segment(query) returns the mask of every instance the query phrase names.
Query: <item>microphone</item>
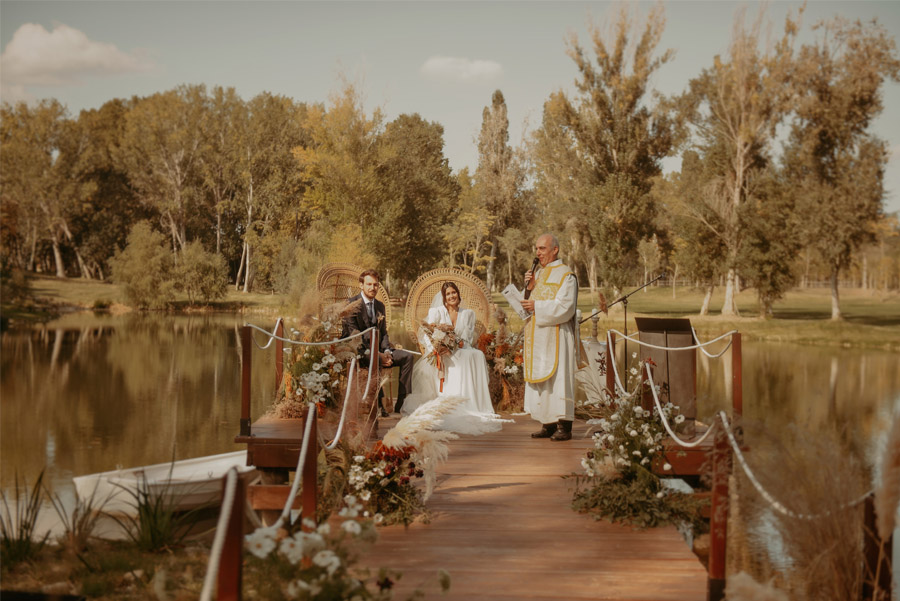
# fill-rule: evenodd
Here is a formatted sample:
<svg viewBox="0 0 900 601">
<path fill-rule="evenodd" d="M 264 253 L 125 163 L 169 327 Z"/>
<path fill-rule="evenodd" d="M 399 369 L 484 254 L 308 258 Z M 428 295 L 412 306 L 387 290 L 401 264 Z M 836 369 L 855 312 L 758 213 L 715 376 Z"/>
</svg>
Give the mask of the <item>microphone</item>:
<svg viewBox="0 0 900 601">
<path fill-rule="evenodd" d="M 540 262 L 539 258 L 535 257 L 532 265 L 530 270 L 532 273 L 533 279 L 534 277 L 536 268 L 537 268 Z M 531 289 L 526 288 L 524 294 L 524 299 L 529 299 L 532 291 Z"/>
</svg>

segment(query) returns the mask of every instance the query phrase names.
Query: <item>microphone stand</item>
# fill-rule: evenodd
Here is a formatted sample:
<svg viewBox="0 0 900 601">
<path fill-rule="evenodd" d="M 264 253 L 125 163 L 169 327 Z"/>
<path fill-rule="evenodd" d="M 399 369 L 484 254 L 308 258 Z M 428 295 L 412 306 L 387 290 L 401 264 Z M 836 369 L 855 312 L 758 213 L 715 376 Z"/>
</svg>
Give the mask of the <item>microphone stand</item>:
<svg viewBox="0 0 900 601">
<path fill-rule="evenodd" d="M 661 274 L 652 280 L 624 295 L 607 305 L 607 309 L 618 303 L 622 303 L 624 310 L 624 333 L 626 337 L 624 340 L 624 361 L 623 363 L 627 373 L 628 358 L 627 347 L 628 340 L 627 339 L 628 332 L 627 327 L 627 314 L 628 298 L 637 292 L 663 278 L 665 274 Z M 580 321 L 579 325 L 601 312 L 598 310 Z M 627 376 L 623 384 L 627 393 Z M 614 349 L 607 348 L 607 353 L 612 352 L 614 353 Z"/>
</svg>

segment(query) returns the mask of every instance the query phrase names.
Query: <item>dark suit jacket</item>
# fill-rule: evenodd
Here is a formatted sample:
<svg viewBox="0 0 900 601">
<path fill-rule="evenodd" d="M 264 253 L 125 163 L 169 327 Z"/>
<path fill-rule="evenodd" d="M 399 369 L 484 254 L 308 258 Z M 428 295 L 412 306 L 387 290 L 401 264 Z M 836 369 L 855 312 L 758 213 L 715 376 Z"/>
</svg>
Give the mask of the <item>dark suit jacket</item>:
<svg viewBox="0 0 900 601">
<path fill-rule="evenodd" d="M 361 293 L 348 299 L 349 304 L 355 304 L 352 310 L 342 319 L 342 338 L 365 330 L 376 324 L 379 338 L 379 348 L 382 352 L 392 348 L 389 338 L 387 328 L 385 307 L 383 303 L 377 299 L 374 300 L 375 323 L 373 324 L 369 319 L 365 304 Z M 369 348 L 370 342 L 370 335 L 364 335 L 361 343 L 365 348 Z"/>
</svg>

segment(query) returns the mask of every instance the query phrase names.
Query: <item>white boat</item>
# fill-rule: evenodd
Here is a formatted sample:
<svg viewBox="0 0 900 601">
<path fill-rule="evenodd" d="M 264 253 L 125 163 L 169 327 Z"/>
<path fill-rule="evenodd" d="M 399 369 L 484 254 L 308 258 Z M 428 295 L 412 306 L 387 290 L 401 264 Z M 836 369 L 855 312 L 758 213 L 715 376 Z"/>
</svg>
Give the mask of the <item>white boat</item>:
<svg viewBox="0 0 900 601">
<path fill-rule="evenodd" d="M 86 502 L 93 494 L 95 508 L 108 513 L 136 514 L 137 496 L 145 491 L 155 498 L 161 496 L 177 510 L 187 510 L 201 507 L 218 506 L 222 499 L 224 478 L 230 468 L 237 467 L 239 476 L 246 482 L 251 482 L 259 476 L 255 467 L 247 465 L 247 450 L 132 468 L 126 468 L 72 478 L 78 497 Z"/>
</svg>

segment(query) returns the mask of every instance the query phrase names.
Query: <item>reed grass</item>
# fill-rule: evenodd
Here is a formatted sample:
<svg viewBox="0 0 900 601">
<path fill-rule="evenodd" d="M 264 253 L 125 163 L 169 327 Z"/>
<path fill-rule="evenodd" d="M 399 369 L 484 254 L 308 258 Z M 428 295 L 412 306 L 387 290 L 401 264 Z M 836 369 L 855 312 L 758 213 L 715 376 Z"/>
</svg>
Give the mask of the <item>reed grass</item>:
<svg viewBox="0 0 900 601">
<path fill-rule="evenodd" d="M 896 516 L 900 499 L 900 418 L 895 416 L 888 436 L 886 445 L 882 455 L 881 466 L 881 480 L 875 491 L 875 508 L 877 519 L 876 523 L 879 536 L 885 540 L 892 534 L 896 526 Z"/>
<path fill-rule="evenodd" d="M 745 439 L 750 449 L 747 460 L 763 488 L 792 513 L 814 516 L 809 519 L 779 513 L 755 489 L 741 470 L 736 465 L 739 513 L 744 518 L 746 554 L 735 556 L 729 566 L 729 572 L 748 572 L 756 582 L 769 582 L 786 593 L 792 599 L 815 599 L 825 601 L 843 601 L 858 597 L 863 578 L 863 509 L 861 504 L 849 505 L 863 496 L 867 479 L 856 453 L 846 447 L 839 432 L 820 431 L 809 433 L 798 427 L 791 426 L 780 429 L 772 424 L 762 425 L 744 422 Z"/>
<path fill-rule="evenodd" d="M 76 494 L 75 505 L 70 512 L 66 510 L 65 505 L 60 496 L 45 488 L 46 493 L 63 527 L 63 532 L 58 539 L 59 544 L 75 553 L 85 550 L 102 516 L 104 507 L 108 503 L 110 495 L 103 499 L 98 498 L 96 485 L 88 499 L 83 499 Z"/>
<path fill-rule="evenodd" d="M 168 485 L 158 492 L 152 490 L 146 475 L 142 473 L 134 489 L 119 485 L 132 499 L 135 515 L 107 514 L 120 526 L 131 541 L 142 551 L 163 551 L 180 545 L 201 518 L 200 509 L 178 511 L 178 497 Z"/>
<path fill-rule="evenodd" d="M 27 489 L 27 482 L 23 479 L 21 488 L 17 472 L 15 476 L 14 497 L 14 510 L 10 509 L 9 500 L 4 492 L 0 490 L 0 499 L 3 505 L 3 510 L 0 514 L 0 563 L 6 568 L 34 557 L 43 547 L 49 536 L 49 531 L 39 538 L 34 536 L 43 501 L 42 486 L 44 470 L 42 470 L 25 498 L 20 493 L 20 489 Z"/>
</svg>

